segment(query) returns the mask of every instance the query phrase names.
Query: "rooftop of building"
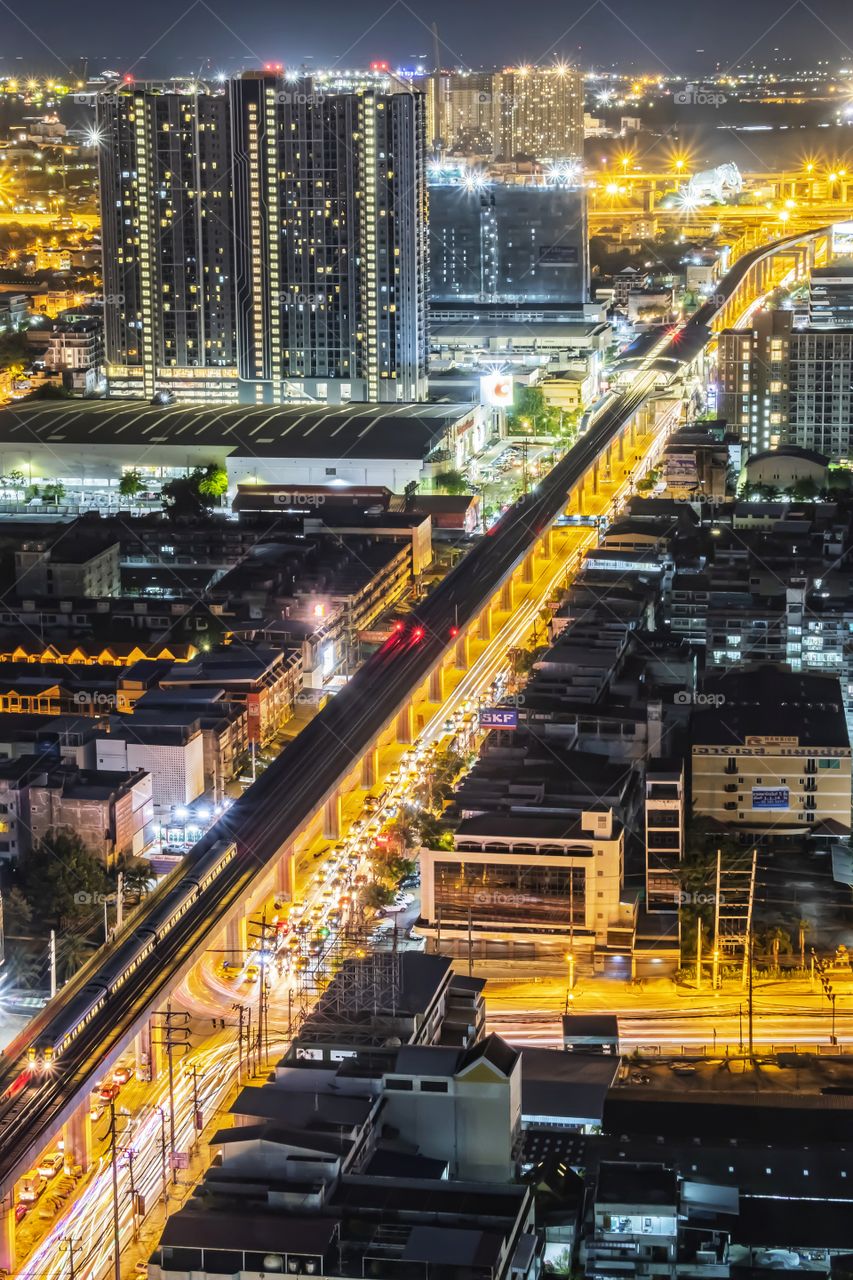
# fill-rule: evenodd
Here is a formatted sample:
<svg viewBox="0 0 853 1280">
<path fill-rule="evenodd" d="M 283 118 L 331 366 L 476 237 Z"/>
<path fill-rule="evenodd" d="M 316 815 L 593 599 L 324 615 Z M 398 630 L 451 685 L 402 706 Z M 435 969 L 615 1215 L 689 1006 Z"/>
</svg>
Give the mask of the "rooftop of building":
<svg viewBox="0 0 853 1280">
<path fill-rule="evenodd" d="M 605 1099 L 619 1068 L 619 1058 L 615 1055 L 567 1052 L 561 1049 L 540 1048 L 525 1045 L 521 1047 L 522 1114 L 532 1123 L 562 1122 L 567 1124 L 578 1121 L 600 1123 L 604 1112 Z M 577 1035 L 586 1034 L 580 1027 L 581 1019 L 573 1015 L 578 1021 Z"/>
<path fill-rule="evenodd" d="M 604 1162 L 599 1165 L 595 1196 L 596 1204 L 629 1205 L 651 1205 L 663 1207 L 676 1207 L 679 1201 L 678 1188 L 678 1178 L 675 1170 L 652 1164 L 624 1164 L 613 1162 Z"/>
<path fill-rule="evenodd" d="M 746 462 L 747 468 L 756 463 L 772 460 L 788 458 L 796 460 L 811 462 L 818 466 L 828 467 L 830 459 L 825 455 L 817 451 L 790 444 L 788 445 L 781 445 L 774 449 L 762 450 L 751 454 Z"/>
<path fill-rule="evenodd" d="M 458 841 L 473 837 L 493 839 L 568 841 L 594 842 L 603 838 L 583 826 L 580 813 L 552 817 L 542 816 L 534 811 L 529 814 L 507 813 L 502 811 L 489 814 L 482 814 L 462 820 L 456 830 L 456 837 Z M 617 839 L 621 829 L 618 823 L 613 822 L 611 839 Z M 599 812 L 608 813 L 612 811 L 599 808 Z"/>
<path fill-rule="evenodd" d="M 302 405 L 265 407 L 220 404 L 151 406 L 147 401 L 71 401 L 19 403 L 12 409 L 0 409 L 0 443 L 51 446 L 173 445 L 178 448 L 209 445 L 227 449 L 231 456 L 341 457 L 422 459 L 442 438 L 451 425 L 472 410 L 470 405 L 415 403 L 406 405 L 354 403 L 343 406 Z"/>
<path fill-rule="evenodd" d="M 769 663 L 754 667 L 735 668 L 706 680 L 703 693 L 723 695 L 725 705 L 695 713 L 692 720 L 692 739 L 694 746 L 706 745 L 743 746 L 750 737 L 789 737 L 797 740 L 800 747 L 850 749 L 841 687 L 837 677 L 789 671 Z"/>
<path fill-rule="evenodd" d="M 519 1060 L 519 1051 L 511 1046 L 497 1034 L 493 1033 L 468 1048 L 458 1048 L 435 1045 L 405 1045 L 400 1048 L 394 1068 L 395 1074 L 451 1078 L 461 1074 L 480 1061 L 489 1062 L 501 1074 L 509 1078 Z"/>
</svg>

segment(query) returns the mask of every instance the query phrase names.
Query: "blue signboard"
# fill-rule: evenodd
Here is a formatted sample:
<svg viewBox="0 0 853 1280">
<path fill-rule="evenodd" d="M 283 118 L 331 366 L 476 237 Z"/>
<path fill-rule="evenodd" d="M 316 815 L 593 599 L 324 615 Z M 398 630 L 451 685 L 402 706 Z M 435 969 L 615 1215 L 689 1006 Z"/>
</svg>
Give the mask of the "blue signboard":
<svg viewBox="0 0 853 1280">
<path fill-rule="evenodd" d="M 480 728 L 504 728 L 515 729 L 518 725 L 518 709 L 506 707 L 481 708 L 480 715 Z"/>
<path fill-rule="evenodd" d="M 789 789 L 785 787 L 772 788 L 766 787 L 753 787 L 752 792 L 752 808 L 768 810 L 789 810 Z"/>
</svg>

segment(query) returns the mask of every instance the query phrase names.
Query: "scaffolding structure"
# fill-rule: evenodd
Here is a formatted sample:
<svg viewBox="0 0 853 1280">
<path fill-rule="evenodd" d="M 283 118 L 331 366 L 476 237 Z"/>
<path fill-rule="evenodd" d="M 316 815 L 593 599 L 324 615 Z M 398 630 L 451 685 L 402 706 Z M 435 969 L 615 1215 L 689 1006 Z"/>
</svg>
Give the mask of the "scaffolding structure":
<svg viewBox="0 0 853 1280">
<path fill-rule="evenodd" d="M 724 860 L 721 852 L 718 848 L 716 869 L 714 948 L 714 987 L 718 985 L 718 962 L 741 955 L 743 962 L 743 981 L 746 986 L 750 954 L 757 861 L 756 848 L 740 857 Z"/>
</svg>

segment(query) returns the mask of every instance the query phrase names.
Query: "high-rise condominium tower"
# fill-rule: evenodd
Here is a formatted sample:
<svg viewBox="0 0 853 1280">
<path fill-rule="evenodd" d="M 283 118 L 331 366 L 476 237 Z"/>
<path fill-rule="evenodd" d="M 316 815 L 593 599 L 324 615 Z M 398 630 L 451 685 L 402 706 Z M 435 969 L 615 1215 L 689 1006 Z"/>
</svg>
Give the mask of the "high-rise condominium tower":
<svg viewBox="0 0 853 1280">
<path fill-rule="evenodd" d="M 252 403 L 280 403 L 290 400 L 410 401 L 425 398 L 427 386 L 427 269 L 424 102 L 420 94 L 374 86 L 343 92 L 251 73 L 231 82 L 226 94 L 177 93 L 153 87 L 119 90 L 101 103 L 98 119 L 104 132 L 101 192 L 104 227 L 108 378 L 113 394 L 150 396 L 170 389 L 180 398 L 240 399 Z"/>
</svg>

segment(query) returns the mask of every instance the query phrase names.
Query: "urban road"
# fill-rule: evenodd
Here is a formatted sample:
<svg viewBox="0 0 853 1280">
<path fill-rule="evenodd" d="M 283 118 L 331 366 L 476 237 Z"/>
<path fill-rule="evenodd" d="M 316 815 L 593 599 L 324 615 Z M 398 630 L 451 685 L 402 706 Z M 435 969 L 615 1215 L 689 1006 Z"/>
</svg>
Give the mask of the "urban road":
<svg viewBox="0 0 853 1280">
<path fill-rule="evenodd" d="M 146 912 L 154 912 L 216 841 L 234 841 L 238 855 L 229 862 L 74 1039 L 49 1072 L 20 1080 L 27 1069 L 27 1046 L 61 1019 L 70 1001 L 116 950 L 107 948 L 39 1014 L 4 1054 L 3 1101 L 0 1105 L 0 1192 L 8 1195 L 23 1172 L 86 1097 L 99 1072 L 108 1067 L 235 912 L 342 785 L 362 757 L 456 643 L 456 633 L 472 623 L 563 512 L 569 499 L 661 381 L 661 368 L 675 373 L 700 352 L 715 314 L 740 283 L 749 264 L 799 236 L 744 256 L 720 283 L 713 304 L 706 304 L 689 322 L 661 338 L 644 356 L 628 389 L 609 397 L 591 417 L 585 434 L 529 495 L 512 506 L 416 611 L 403 633 L 395 633 L 331 702 L 316 716 L 185 860 L 182 868 L 164 883 L 129 927 L 137 929 Z"/>
</svg>

